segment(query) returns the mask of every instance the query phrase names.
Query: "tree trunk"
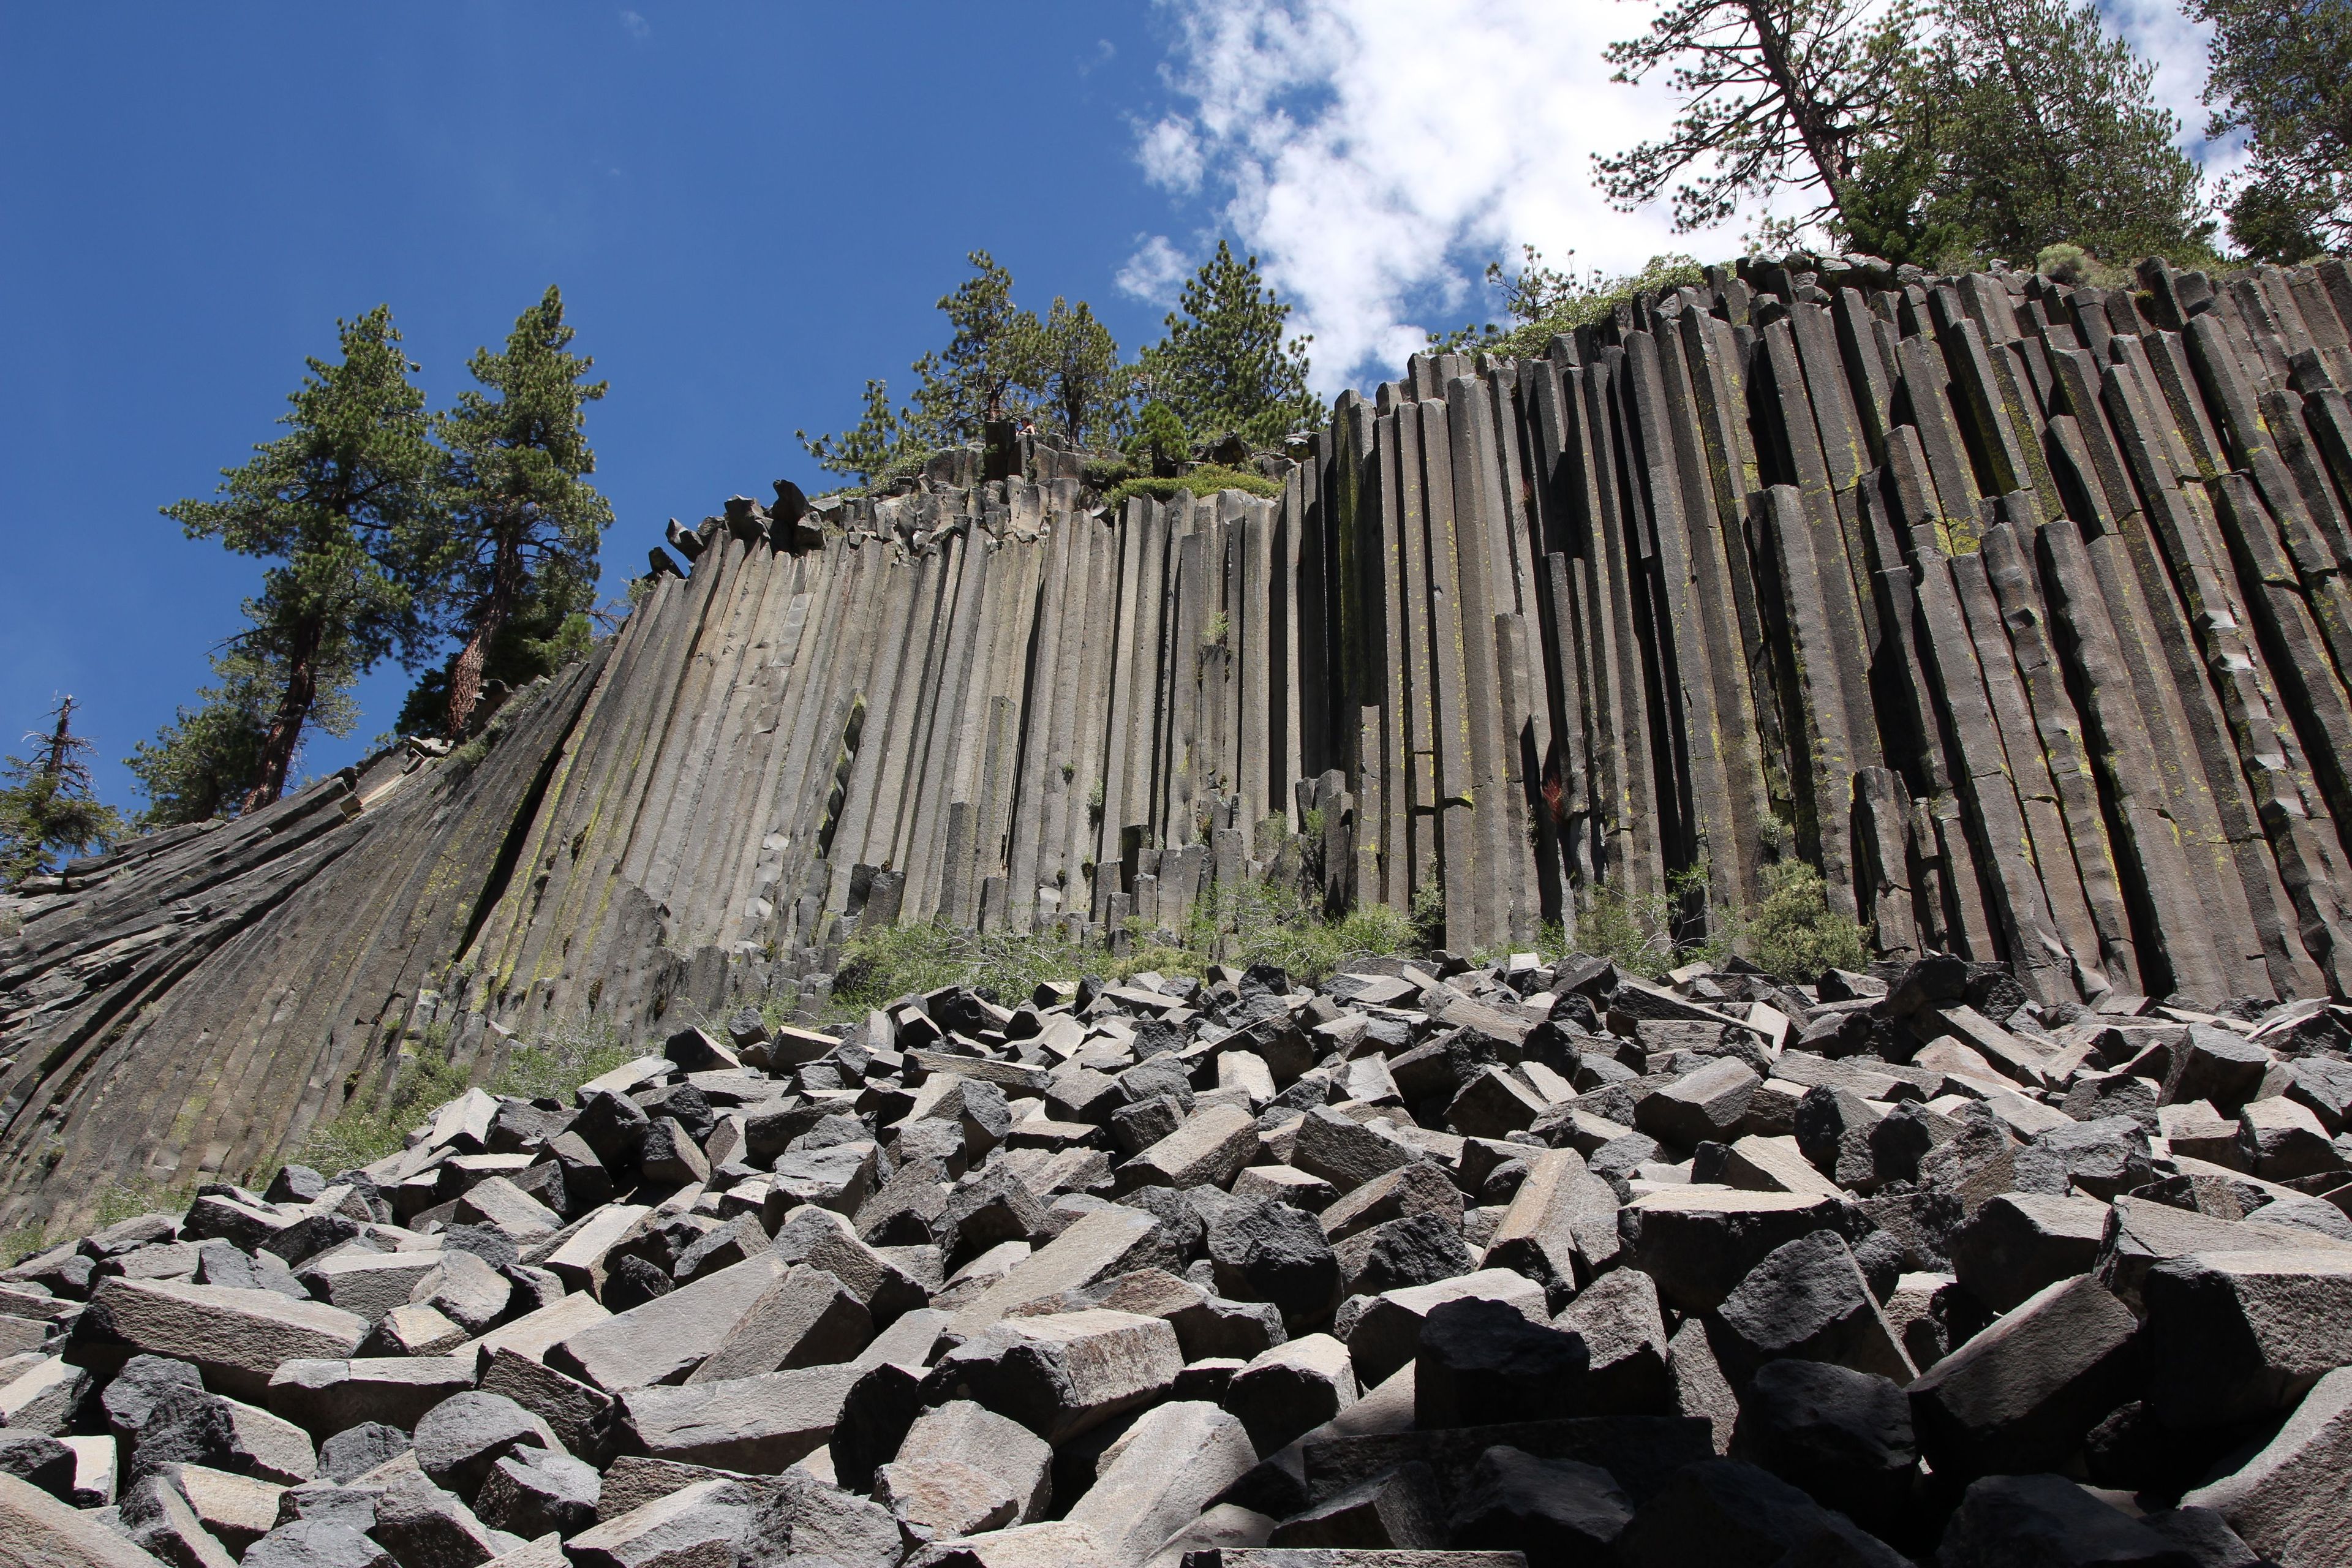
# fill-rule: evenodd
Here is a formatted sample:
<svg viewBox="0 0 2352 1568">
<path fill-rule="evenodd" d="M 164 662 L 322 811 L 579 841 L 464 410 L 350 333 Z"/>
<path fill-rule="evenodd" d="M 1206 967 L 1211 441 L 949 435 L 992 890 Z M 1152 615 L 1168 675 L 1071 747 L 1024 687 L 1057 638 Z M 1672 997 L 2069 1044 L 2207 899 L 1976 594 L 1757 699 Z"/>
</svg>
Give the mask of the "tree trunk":
<svg viewBox="0 0 2352 1568">
<path fill-rule="evenodd" d="M 450 666 L 446 734 L 453 742 L 462 739 L 478 703 L 488 647 L 516 607 L 521 590 L 522 567 L 520 544 L 502 537 L 497 547 L 490 584 L 468 638 Z"/>
<path fill-rule="evenodd" d="M 278 802 L 283 794 L 293 758 L 299 750 L 302 729 L 317 698 L 317 659 L 324 631 L 317 621 L 304 621 L 297 628 L 293 645 L 289 653 L 286 689 L 263 741 L 258 777 L 243 799 L 240 812 L 250 812 Z"/>
<path fill-rule="evenodd" d="M 1774 23 L 1766 0 L 1741 0 L 1742 6 L 1758 36 L 1759 51 L 1804 146 L 1829 195 L 1831 205 L 1843 221 L 1843 195 L 1848 170 L 1842 142 L 1823 108 L 1797 79 L 1787 41 Z"/>
</svg>

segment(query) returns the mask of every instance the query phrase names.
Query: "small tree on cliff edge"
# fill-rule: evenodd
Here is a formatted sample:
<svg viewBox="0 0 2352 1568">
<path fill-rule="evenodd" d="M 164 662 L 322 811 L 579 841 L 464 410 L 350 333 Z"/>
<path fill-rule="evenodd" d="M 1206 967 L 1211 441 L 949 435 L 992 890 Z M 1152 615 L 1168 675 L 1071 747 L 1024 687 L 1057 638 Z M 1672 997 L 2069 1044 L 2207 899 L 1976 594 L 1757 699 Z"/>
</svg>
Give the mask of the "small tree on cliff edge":
<svg viewBox="0 0 2352 1568">
<path fill-rule="evenodd" d="M 1293 308 L 1263 281 L 1255 255 L 1237 261 L 1223 240 L 1216 253 L 1185 286 L 1178 311 L 1166 317 L 1166 337 L 1143 352 L 1140 372 L 1148 395 L 1169 405 L 1194 436 L 1239 434 L 1255 446 L 1271 446 L 1295 429 L 1316 429 L 1322 422 L 1323 405 L 1307 388 L 1307 338 L 1285 342 L 1284 324 Z"/>
<path fill-rule="evenodd" d="M 67 695 L 50 713 L 54 727 L 47 732 L 28 731 L 23 738 L 35 748 L 29 757 L 8 756 L 0 773 L 0 886 L 9 887 L 48 870 L 48 852 L 53 849 L 83 851 L 106 846 L 125 831 L 119 813 L 97 801 L 85 755 L 93 749 L 90 741 L 71 732 L 75 699 Z"/>
<path fill-rule="evenodd" d="M 478 350 L 467 367 L 483 390 L 466 392 L 437 424 L 450 456 L 454 503 L 447 539 L 436 564 L 442 624 L 463 643 L 449 665 L 446 731 L 453 739 L 466 733 L 482 692 L 485 663 L 502 629 L 529 602 L 542 596 L 576 600 L 594 581 L 600 536 L 614 520 L 610 504 L 583 479 L 595 466 L 584 437 L 583 405 L 604 396 L 607 384 L 581 380 L 594 361 L 568 352 L 575 331 L 565 323 L 560 292 L 550 286 L 541 302 L 521 313 L 501 353 Z"/>
<path fill-rule="evenodd" d="M 215 500 L 184 500 L 163 510 L 193 538 L 214 538 L 237 552 L 273 560 L 261 594 L 246 606 L 253 625 L 235 643 L 274 678 L 273 710 L 240 808 L 252 809 L 279 799 L 314 711 L 333 689 L 332 671 L 361 672 L 388 654 L 415 655 L 426 638 L 415 586 L 439 516 L 443 457 L 431 441 L 431 423 L 386 306 L 338 323 L 343 359 L 333 364 L 314 358 L 283 419 L 290 433 L 263 446 L 243 467 L 225 470 Z"/>
</svg>

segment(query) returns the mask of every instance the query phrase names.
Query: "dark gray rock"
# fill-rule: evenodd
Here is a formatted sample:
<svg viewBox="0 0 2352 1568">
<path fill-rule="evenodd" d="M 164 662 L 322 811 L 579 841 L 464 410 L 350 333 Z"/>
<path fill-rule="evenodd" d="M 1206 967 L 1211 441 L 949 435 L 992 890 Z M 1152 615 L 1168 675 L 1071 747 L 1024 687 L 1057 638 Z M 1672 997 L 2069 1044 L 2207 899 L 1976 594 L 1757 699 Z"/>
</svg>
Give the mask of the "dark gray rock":
<svg viewBox="0 0 2352 1568">
<path fill-rule="evenodd" d="M 2021 1563 L 2073 1568 L 2193 1568 L 2194 1559 L 2163 1534 L 2095 1498 L 2076 1484 L 2056 1474 L 2041 1473 L 1987 1477 L 1970 1483 L 1946 1528 L 1937 1555 L 1938 1568 L 2011 1568 Z"/>
<path fill-rule="evenodd" d="M 1218 1292 L 1232 1299 L 1269 1302 L 1279 1310 L 1286 1325 L 1296 1328 L 1324 1321 L 1340 1300 L 1342 1281 L 1339 1263 L 1314 1216 L 1287 1205 L 1272 1201 L 1234 1203 L 1224 1207 L 1205 1227 L 1205 1243 Z"/>
<path fill-rule="evenodd" d="M 1526 1553 L 1529 1568 L 1571 1568 L 1572 1564 L 1612 1560 L 1614 1542 L 1633 1516 L 1633 1504 L 1606 1468 L 1570 1460 L 1541 1459 L 1506 1446 L 1486 1449 L 1452 1513 L 1448 1544 L 1453 1551 L 1518 1551 Z"/>
<path fill-rule="evenodd" d="M 1498 1300 L 1465 1298 L 1436 1305 L 1423 1318 L 1415 1365 L 1415 1423 L 1423 1429 L 1484 1425 L 1583 1414 L 1590 1353 L 1580 1335 L 1529 1321 L 1517 1308 Z"/>
<path fill-rule="evenodd" d="M 525 1447 L 503 1457 L 492 1466 L 475 1500 L 476 1511 L 486 1523 L 530 1541 L 551 1531 L 568 1537 L 587 1528 L 597 1520 L 600 1477 L 593 1467 L 571 1456 Z"/>
<path fill-rule="evenodd" d="M 476 1497 L 496 1462 L 524 1447 L 556 1451 L 561 1445 L 547 1423 L 509 1398 L 497 1394 L 476 1392 L 456 1394 L 434 1407 L 416 1425 L 414 1447 L 419 1466 L 436 1483 L 469 1502 Z"/>
<path fill-rule="evenodd" d="M 1918 1460 L 1910 1409 L 1902 1387 L 1887 1379 L 1822 1363 L 1785 1360 L 1769 1363 L 1759 1370 L 1742 1396 L 1729 1457 L 1763 1468 L 1884 1537 L 1900 1533 L 1910 1508 Z"/>
</svg>

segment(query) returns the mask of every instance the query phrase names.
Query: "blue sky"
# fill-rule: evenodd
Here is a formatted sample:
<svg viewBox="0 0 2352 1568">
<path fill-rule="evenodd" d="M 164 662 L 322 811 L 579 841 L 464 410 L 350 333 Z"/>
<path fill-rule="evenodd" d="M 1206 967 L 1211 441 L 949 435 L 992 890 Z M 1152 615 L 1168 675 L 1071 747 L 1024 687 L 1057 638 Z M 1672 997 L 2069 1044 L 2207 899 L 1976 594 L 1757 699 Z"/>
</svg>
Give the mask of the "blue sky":
<svg viewBox="0 0 2352 1568">
<path fill-rule="evenodd" d="M 991 248 L 1040 306 L 1056 291 L 1092 298 L 1125 344 L 1149 332 L 1158 314 L 1111 285 L 1137 235 L 1169 205 L 1137 175 L 1128 115 L 1159 91 L 1145 12 L 1092 5 L 1027 5 L 1019 26 L 989 6 L 467 4 L 437 5 L 6 6 L 0 14 L 0 520 L 9 587 L 0 618 L 0 722 L 8 748 L 60 691 L 81 699 L 109 799 L 135 800 L 120 758 L 189 699 L 260 570 L 156 515 L 268 437 L 308 354 L 331 354 L 335 320 L 388 301 L 436 405 L 467 384 L 462 361 L 554 281 L 612 393 L 589 414 L 597 475 L 619 518 L 604 551 L 610 584 L 641 570 L 666 517 L 698 520 L 736 491 L 766 498 L 772 479 L 819 480 L 792 433 L 847 423 L 866 376 L 893 375 L 941 336 L 932 302 L 962 275 L 967 249 Z M 306 769 L 331 772 L 388 725 L 408 677 L 393 668 L 366 683 L 356 735 L 310 746 Z"/>
<path fill-rule="evenodd" d="M 1314 334 L 1319 389 L 1380 379 L 1433 327 L 1486 315 L 1477 268 L 1525 240 L 1618 271 L 1667 248 L 1728 256 L 1738 233 L 1674 237 L 1660 214 L 1611 214 L 1591 191 L 1588 157 L 1652 132 L 1666 116 L 1662 96 L 1608 86 L 1600 46 L 1641 19 L 1615 0 L 1158 0 L 1152 4 L 687 4 L 458 0 L 426 6 L 0 5 L 0 742 L 8 749 L 61 692 L 79 699 L 107 799 L 140 805 L 121 758 L 192 696 L 261 565 L 183 537 L 155 509 L 212 485 L 272 429 L 307 355 L 332 353 L 335 320 L 388 302 L 436 405 L 467 384 L 462 363 L 553 281 L 611 394 L 589 414 L 597 476 L 619 519 L 604 548 L 608 592 L 638 571 L 668 515 L 691 521 L 780 478 L 822 482 L 792 435 L 850 423 L 868 375 L 906 392 L 906 364 L 945 337 L 933 305 L 981 247 L 1011 267 L 1023 304 L 1087 298 L 1129 351 L 1152 337 L 1181 274 L 1227 232 L 1261 254 Z M 2167 100 L 2191 108 L 2202 52 L 2168 0 L 2118 0 L 2117 23 L 2160 60 Z M 314 776 L 356 758 L 389 723 L 410 678 L 389 666 L 361 686 L 362 721 L 348 742 L 315 736 L 303 763 Z"/>
</svg>

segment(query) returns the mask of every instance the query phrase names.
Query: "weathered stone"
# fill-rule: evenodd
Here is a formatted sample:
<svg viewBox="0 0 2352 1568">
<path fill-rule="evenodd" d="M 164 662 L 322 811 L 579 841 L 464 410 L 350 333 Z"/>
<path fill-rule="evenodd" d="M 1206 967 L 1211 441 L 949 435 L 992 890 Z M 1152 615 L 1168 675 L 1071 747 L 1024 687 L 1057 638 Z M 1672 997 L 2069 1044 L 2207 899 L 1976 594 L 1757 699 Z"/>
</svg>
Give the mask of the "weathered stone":
<svg viewBox="0 0 2352 1568">
<path fill-rule="evenodd" d="M 2184 1509 L 2209 1509 L 2218 1512 L 2244 1542 L 2282 1568 L 2315 1568 L 2338 1557 L 2352 1529 L 2352 1499 L 2342 1483 L 2352 1462 L 2352 1366 L 2330 1371 L 2315 1384 L 2273 1437 L 2230 1474 L 2185 1495 Z"/>
<path fill-rule="evenodd" d="M 1231 1377 L 1220 1404 L 1241 1421 L 1258 1454 L 1269 1453 L 1332 1418 L 1359 1397 L 1360 1388 L 1348 1347 L 1328 1334 L 1318 1333 L 1274 1346 L 1249 1362 Z"/>
<path fill-rule="evenodd" d="M 1955 1568 L 1998 1568 L 2024 1561 L 2063 1567 L 2113 1564 L 2116 1568 L 2184 1568 L 2190 1560 L 2169 1541 L 2138 1520 L 2099 1500 L 2075 1483 L 2048 1473 L 1988 1477 L 1970 1483 L 1945 1531 L 1937 1563 Z"/>
<path fill-rule="evenodd" d="M 1586 1344 L 1589 1361 L 1584 1394 L 1585 1408 L 1596 1415 L 1673 1414 L 1675 1407 L 1673 1382 L 1667 1366 L 1668 1337 L 1655 1287 L 1647 1275 L 1627 1268 L 1602 1276 L 1557 1316 L 1554 1326 L 1578 1335 Z"/>
<path fill-rule="evenodd" d="M 499 1458 L 490 1468 L 475 1500 L 476 1511 L 491 1526 L 530 1540 L 552 1531 L 562 1536 L 575 1535 L 596 1523 L 600 1479 L 593 1468 L 571 1456 L 524 1447 Z"/>
<path fill-rule="evenodd" d="M 636 1451 L 668 1459 L 747 1472 L 773 1473 L 827 1444 L 848 1392 L 863 1370 L 851 1364 L 811 1367 L 682 1386 L 637 1386 L 619 1394 L 619 1415 Z"/>
<path fill-rule="evenodd" d="M 1442 1302 L 1475 1297 L 1506 1302 L 1534 1322 L 1546 1318 L 1544 1290 L 1523 1276 L 1507 1269 L 1489 1268 L 1428 1285 L 1391 1290 L 1365 1301 L 1343 1328 L 1351 1361 L 1361 1381 L 1369 1386 L 1381 1384 L 1400 1368 L 1412 1363 L 1418 1351 L 1422 1323 L 1428 1312 Z"/>
<path fill-rule="evenodd" d="M 214 1388 L 251 1400 L 262 1397 L 280 1364 L 299 1359 L 349 1357 L 369 1332 L 366 1320 L 323 1303 L 293 1301 L 275 1292 L 178 1283 L 114 1279 L 99 1285 L 68 1340 L 67 1360 L 109 1375 L 132 1354 L 143 1352 L 173 1357 L 195 1363 Z"/>
<path fill-rule="evenodd" d="M 454 1394 L 420 1417 L 415 1429 L 414 1450 L 418 1465 L 435 1483 L 471 1503 L 497 1461 L 523 1447 L 555 1450 L 559 1442 L 547 1423 L 500 1394 L 474 1392 Z"/>
<path fill-rule="evenodd" d="M 1826 1362 L 1906 1384 L 1916 1375 L 1844 1241 L 1832 1231 L 1814 1231 L 1768 1253 L 1720 1305 L 1713 1322 L 1718 1332 L 1711 1335 L 1717 1355 L 1736 1386 L 1743 1384 L 1763 1363 L 1784 1357 Z"/>
<path fill-rule="evenodd" d="M 2148 1272 L 2141 1285 L 2150 1366 L 2150 1403 L 2168 1425 L 2184 1429 L 2224 1424 L 2285 1411 L 2294 1405 L 2330 1369 L 2352 1363 L 2352 1251 L 2201 1252 L 2159 1265 Z"/>
<path fill-rule="evenodd" d="M 716 1479 L 695 1483 L 601 1522 L 565 1542 L 572 1563 L 582 1568 L 674 1568 L 733 1563 L 761 1500 L 751 1489 L 738 1481 Z"/>
<path fill-rule="evenodd" d="M 893 1516 L 883 1507 L 794 1472 L 788 1472 L 772 1488 L 747 1519 L 740 1540 L 741 1561 L 765 1563 L 793 1559 L 830 1561 L 843 1568 L 895 1568 L 906 1547 Z"/>
<path fill-rule="evenodd" d="M 1824 1510 L 1801 1491 L 1760 1468 L 1736 1461 L 1714 1460 L 1685 1467 L 1658 1493 L 1642 1501 L 1617 1541 L 1616 1560 L 1627 1568 L 1675 1568 L 1693 1563 L 1771 1563 L 1789 1560 L 1854 1563 L 1874 1568 L 1897 1568 L 1906 1560 L 1839 1515 Z"/>
<path fill-rule="evenodd" d="M 731 1332 L 788 1268 L 782 1256 L 770 1253 L 727 1268 L 574 1333 L 547 1351 L 548 1365 L 613 1394 L 678 1378 L 721 1346 Z"/>
<path fill-rule="evenodd" d="M 1141 1563 L 1248 1469 L 1256 1458 L 1240 1420 L 1214 1406 L 1198 1402 L 1171 1401 L 1146 1413 L 1104 1450 L 1097 1462 L 1096 1482 L 1070 1508 L 1066 1519 L 1094 1534 L 1112 1562 Z"/>
<path fill-rule="evenodd" d="M 1003 1487 L 1013 1500 L 1013 1523 L 1027 1522 L 1044 1515 L 1051 1500 L 1052 1449 L 1045 1441 L 1017 1423 L 968 1400 L 956 1400 L 927 1409 L 912 1423 L 896 1451 L 898 1463 L 958 1460 L 985 1471 Z"/>
<path fill-rule="evenodd" d="M 1434 1550 L 1444 1543 L 1445 1521 L 1434 1476 L 1425 1465 L 1411 1461 L 1384 1475 L 1366 1481 L 1279 1523 L 1268 1538 L 1269 1547 L 1282 1549 L 1325 1547 L 1388 1552 L 1402 1549 Z"/>
<path fill-rule="evenodd" d="M 688 1385 L 847 1361 L 858 1353 L 873 1337 L 873 1321 L 865 1305 L 828 1272 L 802 1264 L 793 1268 L 757 1300 L 717 1347 L 685 1380 Z"/>
<path fill-rule="evenodd" d="M 1531 1563 L 1606 1560 L 1634 1511 L 1631 1501 L 1605 1468 L 1570 1460 L 1541 1459 L 1499 1444 L 1482 1454 L 1468 1487 L 1452 1511 L 1448 1538 L 1454 1551 L 1525 1552 Z"/>
<path fill-rule="evenodd" d="M 155 1568 L 158 1560 L 87 1512 L 78 1510 L 43 1490 L 13 1476 L 0 1474 L 0 1558 L 20 1568 Z"/>
<path fill-rule="evenodd" d="M 1729 1457 L 1759 1466 L 1882 1536 L 1903 1529 L 1918 1462 L 1910 1409 L 1901 1386 L 1883 1377 L 1817 1362 L 1782 1359 L 1759 1367 L 1742 1399 Z"/>
<path fill-rule="evenodd" d="M 1995 1310 L 2004 1311 L 2055 1281 L 2089 1271 L 2097 1258 L 2107 1221 L 2107 1206 L 2093 1199 L 2015 1193 L 2002 1194 L 1985 1204 L 1954 1236 L 1950 1247 L 1954 1271 L 1963 1287 Z"/>
<path fill-rule="evenodd" d="M 1920 1448 L 1938 1473 L 1968 1478 L 1996 1471 L 2056 1468 L 2065 1462 L 2094 1426 L 2131 1395 L 2141 1379 L 2143 1363 L 2133 1313 L 2093 1278 L 2082 1277 L 2050 1286 L 1923 1373 L 1907 1391 Z"/>
<path fill-rule="evenodd" d="M 1580 1336 L 1533 1322 L 1505 1302 L 1469 1297 L 1437 1304 L 1424 1315 L 1415 1363 L 1414 1397 L 1417 1424 L 1428 1429 L 1582 1414 L 1590 1352 Z"/>
<path fill-rule="evenodd" d="M 289 1361 L 280 1366 L 268 1387 L 267 1407 L 320 1439 L 362 1423 L 374 1422 L 407 1430 L 441 1400 L 474 1386 L 474 1368 L 467 1358 L 418 1358 Z"/>
<path fill-rule="evenodd" d="M 1628 1261 L 1654 1278 L 1664 1301 L 1682 1311 L 1704 1311 L 1715 1309 L 1766 1255 L 1783 1244 L 1822 1228 L 1844 1232 L 1849 1223 L 1843 1201 L 1799 1194 L 1668 1190 L 1643 1194 L 1622 1211 Z"/>
<path fill-rule="evenodd" d="M 1172 1385 L 1182 1363 L 1173 1329 L 1162 1320 L 1095 1309 L 1043 1318 L 1009 1319 L 995 1324 L 944 1356 L 924 1385 L 940 1400 L 967 1398 L 1012 1419 L 1055 1444 L 1153 1399 Z"/>
</svg>

